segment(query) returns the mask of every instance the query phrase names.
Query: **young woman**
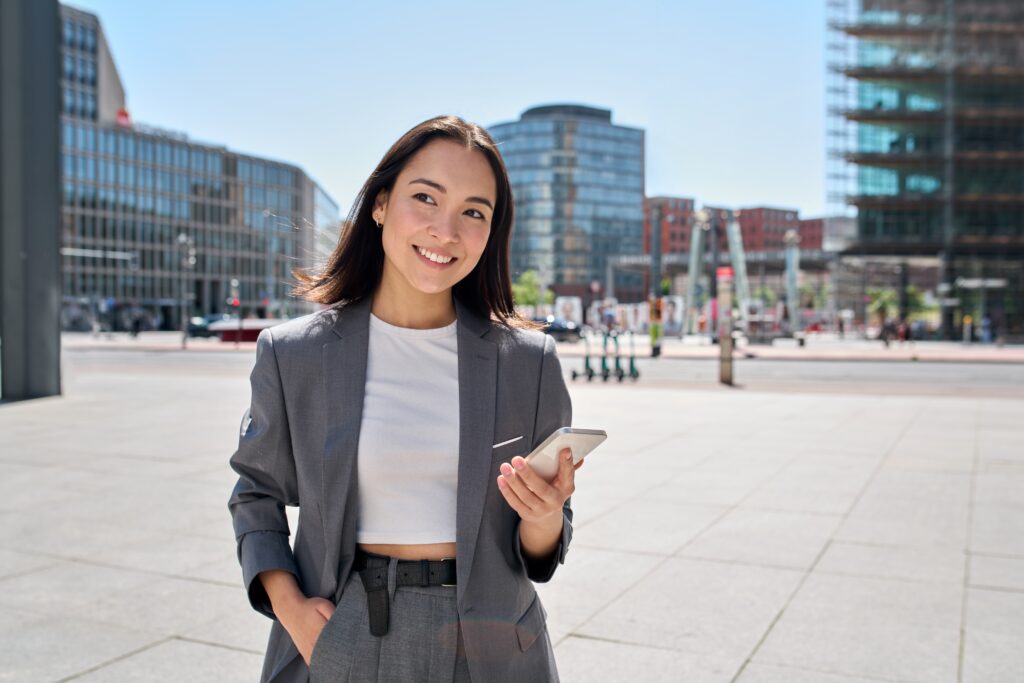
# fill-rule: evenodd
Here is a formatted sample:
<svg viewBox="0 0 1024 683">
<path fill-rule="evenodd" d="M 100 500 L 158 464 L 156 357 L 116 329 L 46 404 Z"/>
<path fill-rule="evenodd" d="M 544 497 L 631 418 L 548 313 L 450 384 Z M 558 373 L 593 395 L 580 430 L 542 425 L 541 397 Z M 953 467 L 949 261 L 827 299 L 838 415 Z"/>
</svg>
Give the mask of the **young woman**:
<svg viewBox="0 0 1024 683">
<path fill-rule="evenodd" d="M 244 580 L 252 606 L 273 620 L 261 681 L 287 683 L 302 681 L 554 681 L 557 672 L 542 605 L 531 582 L 546 582 L 565 557 L 572 534 L 570 501 L 576 471 L 565 448 L 557 477 L 545 482 L 523 458 L 554 430 L 571 424 L 571 404 L 552 340 L 514 313 L 509 276 L 509 245 L 514 206 L 506 169 L 494 142 L 482 128 L 451 115 L 427 120 L 404 134 L 384 156 L 357 197 L 339 245 L 322 274 L 298 274 L 300 294 L 329 308 L 262 331 L 251 379 L 252 397 L 230 465 L 240 475 L 229 502 Z M 291 545 L 284 505 L 300 506 L 295 541 Z"/>
</svg>

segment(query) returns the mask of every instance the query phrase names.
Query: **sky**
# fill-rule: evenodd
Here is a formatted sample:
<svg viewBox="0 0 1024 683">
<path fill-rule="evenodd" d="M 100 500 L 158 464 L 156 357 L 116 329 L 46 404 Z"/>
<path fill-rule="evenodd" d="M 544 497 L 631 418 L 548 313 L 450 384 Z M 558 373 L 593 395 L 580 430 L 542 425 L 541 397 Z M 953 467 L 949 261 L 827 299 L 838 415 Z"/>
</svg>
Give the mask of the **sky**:
<svg viewBox="0 0 1024 683">
<path fill-rule="evenodd" d="M 822 216 L 825 206 L 824 1 L 812 0 L 699 0 L 480 3 L 467 1 L 417 2 L 394 0 L 385 3 L 246 0 L 143 2 L 123 0 L 77 0 L 70 5 L 98 14 L 122 79 L 133 120 L 185 133 L 194 140 L 292 163 L 304 169 L 347 211 L 358 190 L 390 145 L 416 123 L 439 114 L 455 114 L 485 126 L 518 119 L 523 110 L 542 104 L 575 103 L 611 109 L 613 123 L 646 130 L 646 194 L 692 197 L 701 205 L 794 207 L 805 217 Z"/>
</svg>

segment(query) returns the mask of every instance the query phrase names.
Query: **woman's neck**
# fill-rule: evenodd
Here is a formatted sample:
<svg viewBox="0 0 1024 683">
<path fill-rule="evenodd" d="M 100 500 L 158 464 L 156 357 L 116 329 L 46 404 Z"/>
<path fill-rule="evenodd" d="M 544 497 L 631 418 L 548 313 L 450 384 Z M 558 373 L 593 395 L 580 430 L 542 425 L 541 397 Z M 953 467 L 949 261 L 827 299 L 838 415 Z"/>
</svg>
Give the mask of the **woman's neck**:
<svg viewBox="0 0 1024 683">
<path fill-rule="evenodd" d="M 447 326 L 457 318 L 451 289 L 435 294 L 424 293 L 411 287 L 406 287 L 396 292 L 397 287 L 390 286 L 382 277 L 382 282 L 373 295 L 371 312 L 383 321 L 395 326 L 414 329 L 433 329 Z"/>
</svg>

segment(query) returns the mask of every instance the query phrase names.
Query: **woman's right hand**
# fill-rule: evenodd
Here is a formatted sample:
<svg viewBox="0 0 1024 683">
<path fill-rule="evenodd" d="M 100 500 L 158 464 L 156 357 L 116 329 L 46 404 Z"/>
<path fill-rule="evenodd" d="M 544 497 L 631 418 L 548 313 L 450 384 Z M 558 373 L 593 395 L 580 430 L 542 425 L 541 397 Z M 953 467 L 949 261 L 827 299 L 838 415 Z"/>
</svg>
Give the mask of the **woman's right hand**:
<svg viewBox="0 0 1024 683">
<path fill-rule="evenodd" d="M 304 597 L 291 602 L 288 607 L 278 613 L 279 620 L 290 636 L 297 649 L 308 666 L 310 662 L 314 647 L 324 627 L 333 614 L 335 606 L 331 601 L 318 597 L 306 598 Z"/>
<path fill-rule="evenodd" d="M 287 571 L 274 569 L 261 572 L 258 576 L 270 600 L 275 616 L 288 633 L 300 654 L 308 666 L 316 642 L 325 625 L 333 614 L 335 606 L 331 601 L 318 597 L 307 598 L 301 590 L 294 574 Z"/>
</svg>

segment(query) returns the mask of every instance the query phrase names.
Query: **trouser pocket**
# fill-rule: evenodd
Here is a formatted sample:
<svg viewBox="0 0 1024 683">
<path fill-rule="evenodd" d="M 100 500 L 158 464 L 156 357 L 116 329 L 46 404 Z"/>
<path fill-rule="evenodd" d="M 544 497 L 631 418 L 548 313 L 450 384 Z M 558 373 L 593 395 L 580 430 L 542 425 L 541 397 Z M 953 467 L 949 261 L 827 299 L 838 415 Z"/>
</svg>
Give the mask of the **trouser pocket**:
<svg viewBox="0 0 1024 683">
<path fill-rule="evenodd" d="M 326 623 L 318 636 L 311 654 L 309 666 L 311 682 L 345 680 L 339 676 L 347 672 L 351 664 L 357 630 L 363 622 L 366 603 L 365 595 L 358 584 L 349 580 L 333 613 Z"/>
</svg>

